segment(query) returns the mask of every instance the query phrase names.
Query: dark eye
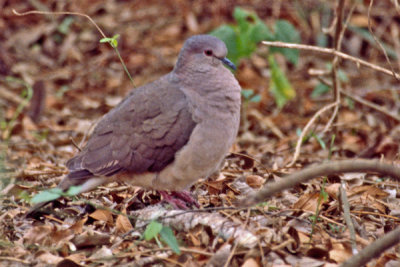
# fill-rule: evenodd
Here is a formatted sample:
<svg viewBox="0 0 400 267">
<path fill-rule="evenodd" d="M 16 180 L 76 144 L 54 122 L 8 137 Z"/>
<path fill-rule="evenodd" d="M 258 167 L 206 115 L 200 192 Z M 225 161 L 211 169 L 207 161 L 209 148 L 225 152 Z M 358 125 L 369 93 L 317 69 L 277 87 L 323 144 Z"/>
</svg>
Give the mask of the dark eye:
<svg viewBox="0 0 400 267">
<path fill-rule="evenodd" d="M 206 50 L 204 51 L 205 55 L 210 56 L 214 55 L 213 54 L 212 50 Z"/>
</svg>

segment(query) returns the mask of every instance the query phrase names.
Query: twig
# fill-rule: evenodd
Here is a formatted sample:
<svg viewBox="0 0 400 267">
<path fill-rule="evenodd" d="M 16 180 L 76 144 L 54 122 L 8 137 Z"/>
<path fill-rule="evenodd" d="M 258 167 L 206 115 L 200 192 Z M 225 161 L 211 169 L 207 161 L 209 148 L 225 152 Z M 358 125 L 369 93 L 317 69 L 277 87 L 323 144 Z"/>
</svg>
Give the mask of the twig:
<svg viewBox="0 0 400 267">
<path fill-rule="evenodd" d="M 229 256 L 224 265 L 224 267 L 226 267 L 230 266 L 230 262 L 235 253 L 236 250 L 238 245 L 238 242 L 235 242 L 234 247 L 233 247 Z M 243 228 L 246 228 L 247 225 L 249 220 L 250 214 L 250 209 L 247 209 L 247 211 L 246 220 L 244 225 Z"/>
<path fill-rule="evenodd" d="M 361 252 L 351 258 L 339 266 L 341 267 L 364 266 L 367 262 L 373 258 L 378 257 L 382 252 L 399 243 L 400 241 L 400 227 L 398 227 L 389 233 L 378 239 L 368 246 L 364 248 Z"/>
<path fill-rule="evenodd" d="M 331 116 L 331 117 L 328 122 L 325 126 L 322 132 L 323 133 L 327 132 L 330 128 L 335 120 L 336 117 L 337 119 L 337 114 L 339 110 L 339 106 L 341 105 L 337 104 L 334 108 L 334 110 Z M 340 99 L 339 100 L 340 102 Z"/>
<path fill-rule="evenodd" d="M 85 14 L 77 12 L 69 12 L 65 11 L 59 12 L 41 11 L 34 10 L 21 13 L 20 13 L 14 9 L 12 9 L 12 11 L 15 15 L 19 16 L 23 16 L 33 14 L 39 14 L 44 15 L 42 14 L 51 15 L 71 15 L 82 16 L 88 19 L 97 29 L 103 37 L 103 38 L 107 38 L 103 31 L 101 29 L 94 21 L 91 17 Z"/>
<path fill-rule="evenodd" d="M 400 168 L 396 166 L 376 160 L 352 159 L 354 160 L 331 161 L 317 165 L 313 165 L 305 169 L 292 174 L 279 181 L 279 182 L 267 184 L 254 195 L 250 196 L 246 196 L 246 199 L 242 200 L 240 204 L 243 206 L 249 206 L 263 201 L 274 194 L 293 187 L 316 177 L 348 172 L 376 172 L 384 176 L 388 176 L 400 182 Z"/>
<path fill-rule="evenodd" d="M 325 128 L 327 130 L 334 121 L 337 125 L 337 118 L 338 120 L 337 114 L 339 109 L 340 103 L 340 85 L 337 73 L 339 62 L 339 57 L 335 54 L 332 64 L 332 73 L 331 71 L 334 94 L 334 100 L 337 104 L 331 118 Z M 334 49 L 339 52 L 341 48 L 341 42 L 344 30 L 345 29 L 342 24 L 344 9 L 345 0 L 339 0 L 337 5 L 336 12 L 336 23 L 334 39 Z M 335 126 L 335 132 L 338 130 Z"/>
<path fill-rule="evenodd" d="M 82 150 L 80 146 L 76 143 L 74 139 L 70 136 L 70 140 L 73 145 L 76 149 L 78 149 L 79 152 L 83 151 Z"/>
<path fill-rule="evenodd" d="M 124 70 L 134 87 L 135 89 L 136 87 L 133 80 L 118 50 L 116 45 L 109 39 L 113 39 L 112 38 L 108 38 L 101 29 L 91 17 L 83 13 L 75 12 L 62 11 L 60 12 L 40 11 L 34 10 L 21 13 L 18 12 L 14 9 L 12 9 L 13 13 L 18 16 L 23 16 L 32 14 L 49 15 L 70 15 L 81 16 L 87 18 L 96 28 L 103 37 L 105 39 L 107 39 L 107 41 L 110 45 L 116 52 L 119 59 L 122 65 Z"/>
<path fill-rule="evenodd" d="M 344 59 L 346 59 L 352 61 L 356 63 L 358 67 L 361 65 L 365 66 L 380 72 L 388 75 L 393 76 L 397 79 L 400 79 L 400 74 L 396 73 L 393 73 L 392 71 L 374 64 L 368 62 L 363 60 L 349 55 L 331 48 L 325 48 L 314 46 L 290 43 L 280 42 L 262 41 L 263 44 L 271 46 L 287 48 L 306 50 L 323 53 L 325 54 L 336 55 Z"/>
<path fill-rule="evenodd" d="M 382 107 L 371 102 L 363 99 L 357 96 L 351 94 L 342 90 L 341 93 L 342 94 L 361 104 L 378 111 L 395 120 L 399 122 L 400 122 L 400 117 L 386 109 L 387 108 Z"/>
<path fill-rule="evenodd" d="M 346 95 L 344 96 L 348 97 L 354 101 L 366 106 L 379 112 L 399 122 L 400 122 L 400 116 L 398 116 L 394 113 L 391 112 L 384 107 L 382 107 L 364 99 L 358 96 L 352 94 L 343 90 L 341 90 L 341 94 Z M 332 86 L 330 82 L 326 80 L 321 77 L 317 77 L 317 78 L 320 82 L 325 84 L 328 86 Z M 325 128 L 324 131 L 322 132 L 325 132 Z"/>
<path fill-rule="evenodd" d="M 346 29 L 350 21 L 350 19 L 355 9 L 356 5 L 356 0 L 353 4 L 347 17 L 343 27 L 341 27 L 341 23 L 343 15 L 344 5 L 344 1 L 340 1 L 338 5 L 337 11 L 338 15 L 336 18 L 337 23 L 336 32 L 337 36 L 335 38 L 336 45 L 335 46 L 335 51 L 340 51 L 341 47 L 342 40 Z M 334 86 L 333 86 L 335 94 L 335 98 L 336 102 L 340 102 L 340 86 L 337 75 L 338 56 L 335 56 L 332 66 L 332 75 L 334 83 L 333 82 Z M 325 126 L 324 130 L 322 132 L 324 133 L 328 131 L 333 123 L 337 124 L 337 114 L 339 110 L 340 105 L 338 104 L 335 108 L 328 122 Z M 342 29 L 339 31 L 340 27 Z M 336 41 L 337 37 L 337 43 Z"/>
<path fill-rule="evenodd" d="M 307 124 L 303 129 L 301 134 L 298 139 L 296 146 L 295 152 L 292 161 L 286 166 L 289 167 L 290 167 L 294 165 L 294 164 L 297 160 L 300 154 L 300 151 L 301 145 L 306 134 L 307 134 L 308 130 L 317 118 L 324 112 L 338 105 L 338 103 L 336 102 L 325 106 L 315 113 L 313 117 L 309 120 Z"/>
<path fill-rule="evenodd" d="M 373 33 L 371 23 L 371 19 L 370 15 L 374 0 L 370 0 L 370 4 L 369 5 L 367 14 L 368 18 L 368 29 L 371 35 L 380 48 L 384 55 L 386 60 L 388 63 L 392 71 L 394 77 L 398 80 L 400 80 L 395 74 L 395 71 L 391 62 L 389 58 L 385 49 L 381 43 L 376 37 Z"/>
<path fill-rule="evenodd" d="M 356 241 L 356 235 L 353 222 L 351 218 L 349 204 L 345 188 L 345 184 L 343 180 L 341 181 L 341 185 L 339 188 L 340 196 L 340 200 L 343 211 L 345 221 L 350 233 L 350 241 L 352 248 L 353 255 L 358 253 Z"/>
</svg>

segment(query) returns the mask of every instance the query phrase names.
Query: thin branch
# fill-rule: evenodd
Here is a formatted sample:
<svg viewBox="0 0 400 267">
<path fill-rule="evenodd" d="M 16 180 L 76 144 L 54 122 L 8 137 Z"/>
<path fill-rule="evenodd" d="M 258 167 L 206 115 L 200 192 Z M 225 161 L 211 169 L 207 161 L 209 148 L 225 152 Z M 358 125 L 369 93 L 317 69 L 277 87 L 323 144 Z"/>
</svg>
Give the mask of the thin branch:
<svg viewBox="0 0 400 267">
<path fill-rule="evenodd" d="M 350 234 L 350 241 L 352 248 L 353 255 L 358 253 L 356 239 L 356 235 L 353 222 L 351 219 L 350 210 L 349 204 L 345 188 L 345 184 L 343 180 L 342 180 L 339 188 L 340 196 L 340 202 L 343 210 L 344 218 Z"/>
<path fill-rule="evenodd" d="M 296 146 L 295 152 L 292 161 L 286 166 L 289 167 L 290 167 L 294 165 L 294 164 L 297 160 L 300 154 L 300 150 L 303 140 L 309 129 L 317 118 L 323 113 L 328 110 L 338 105 L 338 103 L 336 102 L 325 106 L 315 113 L 313 117 L 309 120 L 307 124 L 303 129 L 301 134 L 298 139 Z"/>
<path fill-rule="evenodd" d="M 352 94 L 343 90 L 341 90 L 341 94 L 342 94 L 356 102 L 360 103 L 358 104 L 364 105 L 381 113 L 399 122 L 400 122 L 400 116 L 396 115 L 395 113 L 391 112 L 387 109 L 386 108 L 375 104 L 358 96 Z M 332 86 L 330 82 L 325 79 L 321 77 L 317 77 L 318 80 L 322 83 L 326 85 L 331 87 Z M 324 132 L 328 129 L 325 128 L 323 132 Z"/>
<path fill-rule="evenodd" d="M 70 15 L 81 16 L 87 18 L 96 28 L 103 37 L 105 39 L 109 39 L 104 33 L 101 29 L 91 17 L 83 13 L 76 12 L 60 11 L 62 12 L 41 11 L 34 10 L 21 13 L 18 12 L 14 9 L 12 9 L 13 13 L 18 16 L 24 16 L 32 14 L 47 15 Z M 117 48 L 117 46 L 111 41 L 109 40 L 107 41 L 110 45 L 115 51 L 122 65 L 124 70 L 134 87 L 135 89 L 136 87 L 133 80 L 133 79 L 128 70 Z"/>
<path fill-rule="evenodd" d="M 340 104 L 336 105 L 333 112 L 331 117 L 328 122 L 325 126 L 323 131 L 321 132 L 324 133 L 328 131 L 335 120 L 336 117 L 339 110 L 339 105 Z"/>
<path fill-rule="evenodd" d="M 236 251 L 238 244 L 238 242 L 235 242 L 234 247 L 233 247 L 229 256 L 227 260 L 224 265 L 224 267 L 226 267 L 230 266 L 230 262 L 234 255 Z M 246 228 L 249 220 L 250 214 L 250 209 L 247 209 L 247 212 L 246 219 L 245 223 L 243 227 Z"/>
<path fill-rule="evenodd" d="M 323 53 L 325 54 L 336 55 L 344 59 L 346 59 L 352 61 L 356 63 L 358 67 L 361 65 L 365 66 L 385 74 L 395 77 L 396 79 L 400 79 L 400 74 L 396 73 L 393 73 L 392 71 L 374 64 L 368 62 L 363 60 L 349 55 L 331 48 L 325 48 L 314 46 L 290 43 L 280 42 L 262 41 L 263 44 L 271 46 L 287 48 L 306 50 L 311 51 Z"/>
<path fill-rule="evenodd" d="M 278 182 L 266 185 L 254 195 L 250 196 L 246 196 L 246 199 L 242 200 L 240 204 L 243 206 L 249 206 L 263 201 L 274 194 L 293 187 L 299 184 L 320 176 L 326 176 L 334 174 L 350 172 L 375 172 L 380 174 L 383 176 L 388 176 L 395 180 L 400 181 L 400 167 L 375 160 L 353 159 L 351 160 L 334 161 L 326 162 L 321 164 L 313 165 L 303 170 L 294 173 L 287 176 Z"/>
<path fill-rule="evenodd" d="M 341 25 L 343 15 L 344 5 L 344 1 L 339 1 L 337 11 L 338 15 L 335 19 L 337 22 L 336 30 L 335 43 L 336 41 L 335 50 L 340 51 L 343 38 L 345 30 L 346 30 L 351 18 L 356 6 L 356 0 L 353 4 L 347 17 L 343 27 Z M 333 82 L 334 86 L 333 86 L 335 94 L 335 98 L 336 102 L 340 102 L 341 98 L 340 91 L 340 84 L 337 75 L 337 67 L 339 63 L 338 56 L 335 56 L 332 66 L 332 75 L 334 83 Z M 337 116 L 340 106 L 341 105 L 336 105 L 334 110 L 328 122 L 325 126 L 323 133 L 328 131 L 333 123 L 337 124 Z"/>
<path fill-rule="evenodd" d="M 380 254 L 396 244 L 400 243 L 400 227 L 398 227 L 382 237 L 381 237 L 366 247 L 359 253 L 340 265 L 340 267 L 363 266 L 373 258 L 378 257 Z"/>
<path fill-rule="evenodd" d="M 329 128 L 331 123 L 335 122 L 336 125 L 338 117 L 336 116 L 338 112 L 340 105 L 340 84 L 337 73 L 338 69 L 339 61 L 340 58 L 335 54 L 332 64 L 332 73 L 331 71 L 333 87 L 334 95 L 334 100 L 337 104 L 335 107 L 335 112 L 333 112 L 332 116 L 329 122 L 325 128 Z M 343 16 L 344 10 L 345 0 L 339 0 L 337 5 L 336 12 L 336 23 L 334 39 L 334 49 L 339 52 L 341 48 L 341 42 L 343 34 L 345 29 L 342 25 Z M 335 132 L 337 129 L 335 126 Z"/>
<path fill-rule="evenodd" d="M 386 60 L 388 63 L 390 67 L 394 77 L 396 77 L 397 80 L 399 80 L 395 74 L 395 71 L 391 62 L 389 58 L 385 49 L 381 43 L 376 37 L 373 33 L 371 23 L 371 19 L 370 15 L 374 0 L 370 0 L 370 4 L 369 4 L 367 16 L 368 16 L 368 29 L 371 35 L 380 48 L 384 55 Z"/>
<path fill-rule="evenodd" d="M 12 9 L 13 13 L 18 16 L 23 16 L 32 14 L 36 14 L 55 15 L 72 15 L 81 16 L 87 18 L 97 29 L 103 37 L 103 38 L 107 38 L 103 31 L 101 29 L 94 21 L 91 17 L 85 14 L 77 12 L 69 12 L 65 11 L 59 12 L 41 11 L 34 10 L 21 13 L 18 12 L 14 9 Z"/>
<path fill-rule="evenodd" d="M 371 102 L 363 99 L 362 98 L 349 93 L 342 90 L 341 93 L 342 94 L 359 103 L 373 109 L 378 111 L 391 118 L 399 122 L 400 122 L 400 117 L 392 112 L 391 112 L 384 107 L 382 107 Z"/>
</svg>

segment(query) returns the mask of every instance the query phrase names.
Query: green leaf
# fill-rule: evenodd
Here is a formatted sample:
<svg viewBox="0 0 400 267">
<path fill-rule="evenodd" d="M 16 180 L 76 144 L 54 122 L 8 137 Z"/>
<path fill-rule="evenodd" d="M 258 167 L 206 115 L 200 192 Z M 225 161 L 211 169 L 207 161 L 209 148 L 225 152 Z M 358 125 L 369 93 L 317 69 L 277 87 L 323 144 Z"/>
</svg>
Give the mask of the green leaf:
<svg viewBox="0 0 400 267">
<path fill-rule="evenodd" d="M 98 42 L 103 43 L 109 42 L 113 39 L 111 38 L 106 37 L 106 38 L 99 39 L 101 40 Z"/>
<path fill-rule="evenodd" d="M 276 62 L 275 58 L 271 55 L 269 55 L 268 58 L 270 69 L 271 70 L 270 89 L 275 98 L 277 104 L 280 109 L 286 104 L 286 102 L 294 98 L 296 94 L 290 83 Z"/>
<path fill-rule="evenodd" d="M 247 31 L 250 25 L 250 22 L 254 22 L 255 18 L 254 19 L 254 14 L 239 7 L 235 7 L 234 11 L 233 12 L 233 16 L 237 23 L 240 31 L 242 33 Z"/>
<path fill-rule="evenodd" d="M 240 56 L 238 53 L 237 46 L 236 34 L 233 26 L 227 25 L 222 25 L 216 29 L 209 33 L 212 35 L 222 40 L 226 45 L 228 50 L 228 54 L 227 57 L 236 65 Z"/>
<path fill-rule="evenodd" d="M 77 195 L 81 192 L 82 186 L 71 186 L 68 190 L 64 195 L 69 196 L 73 196 Z"/>
<path fill-rule="evenodd" d="M 300 41 L 300 35 L 299 33 L 292 24 L 285 20 L 278 20 L 275 24 L 274 31 L 275 29 L 275 40 L 277 41 L 281 41 L 291 43 L 299 43 Z M 275 47 L 271 47 L 270 50 L 272 52 L 279 52 L 283 54 L 287 59 L 287 60 L 296 65 L 298 61 L 299 53 L 300 52 L 296 49 L 283 48 Z"/>
<path fill-rule="evenodd" d="M 327 201 L 329 196 L 327 192 L 325 190 L 321 190 L 320 194 L 323 200 L 326 201 Z"/>
<path fill-rule="evenodd" d="M 21 191 L 18 195 L 18 197 L 26 202 L 28 202 L 28 204 L 31 200 L 31 198 L 29 194 L 26 190 Z"/>
<path fill-rule="evenodd" d="M 261 100 L 261 95 L 257 94 L 253 96 L 250 100 L 250 102 L 257 103 L 259 103 Z"/>
<path fill-rule="evenodd" d="M 353 100 L 348 97 L 346 97 L 345 100 L 350 110 L 354 110 L 355 108 L 355 104 L 354 100 Z"/>
<path fill-rule="evenodd" d="M 144 235 L 145 240 L 149 241 L 150 240 L 156 237 L 160 232 L 163 227 L 163 225 L 162 224 L 157 222 L 158 221 L 151 221 L 147 226 L 143 235 Z"/>
<path fill-rule="evenodd" d="M 110 44 L 113 48 L 115 48 L 119 45 L 118 44 L 117 38 L 119 38 L 119 34 L 114 35 L 112 38 L 106 37 L 107 38 L 102 38 L 100 41 L 100 43 L 106 43 L 106 42 Z"/>
<path fill-rule="evenodd" d="M 64 96 L 64 94 L 70 90 L 71 90 L 71 87 L 70 87 L 66 85 L 62 85 L 60 89 L 56 91 L 56 97 L 60 99 Z"/>
<path fill-rule="evenodd" d="M 161 228 L 160 235 L 162 239 L 175 253 L 179 255 L 181 253 L 179 247 L 178 243 L 174 234 L 171 228 L 169 227 L 165 227 L 165 226 Z"/>
<path fill-rule="evenodd" d="M 311 95 L 312 98 L 316 98 L 330 91 L 331 89 L 331 87 L 325 84 L 321 83 L 317 84 L 319 85 L 316 85 Z"/>
<path fill-rule="evenodd" d="M 270 30 L 268 29 L 267 25 L 263 22 L 257 17 L 256 23 L 250 30 L 249 35 L 249 39 L 255 43 L 257 44 L 258 43 L 265 40 L 269 41 L 273 41 L 274 40 L 274 36 Z"/>
<path fill-rule="evenodd" d="M 74 20 L 74 18 L 72 17 L 66 17 L 57 28 L 59 32 L 65 35 L 68 33 L 70 26 Z"/>
<path fill-rule="evenodd" d="M 251 89 L 242 89 L 241 92 L 242 95 L 245 99 L 249 99 L 254 93 L 255 92 Z"/>
<path fill-rule="evenodd" d="M 273 36 L 271 32 L 262 20 L 259 19 L 256 13 L 247 11 L 238 7 L 234 9 L 233 15 L 237 24 L 235 25 L 223 25 L 210 33 L 224 41 L 228 49 L 228 57 L 236 65 L 241 58 L 249 57 L 256 49 L 258 43 L 262 40 L 272 40 Z"/>
<path fill-rule="evenodd" d="M 323 150 L 327 149 L 326 148 L 326 145 L 324 141 L 319 137 L 321 136 L 319 136 L 314 133 L 312 133 L 312 135 L 318 142 Z"/>
<path fill-rule="evenodd" d="M 301 128 L 296 128 L 296 134 L 299 138 L 301 136 L 302 130 Z"/>
<path fill-rule="evenodd" d="M 349 79 L 347 75 L 343 70 L 339 69 L 337 73 L 339 80 L 346 83 L 350 80 Z"/>
<path fill-rule="evenodd" d="M 50 201 L 54 200 L 62 196 L 63 192 L 62 189 L 58 188 L 54 188 L 47 190 L 39 193 L 34 196 L 31 201 L 32 204 L 35 204 L 43 202 Z"/>
</svg>

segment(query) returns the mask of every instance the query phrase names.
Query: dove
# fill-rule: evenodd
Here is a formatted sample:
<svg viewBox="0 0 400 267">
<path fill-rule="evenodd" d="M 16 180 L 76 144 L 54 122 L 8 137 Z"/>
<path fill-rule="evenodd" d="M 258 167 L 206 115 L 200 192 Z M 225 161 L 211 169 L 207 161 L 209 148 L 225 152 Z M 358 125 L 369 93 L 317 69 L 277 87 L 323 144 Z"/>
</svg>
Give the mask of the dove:
<svg viewBox="0 0 400 267">
<path fill-rule="evenodd" d="M 66 163 L 69 172 L 57 186 L 66 192 L 72 186 L 79 186 L 79 193 L 90 191 L 103 184 L 118 181 L 148 189 L 161 190 L 163 198 L 173 201 L 173 196 L 179 199 L 176 206 L 181 207 L 186 201 L 190 202 L 191 198 L 185 191 L 198 180 L 206 178 L 218 171 L 225 157 L 235 140 L 239 129 L 241 100 L 241 87 L 229 68 L 236 69 L 234 64 L 226 58 L 228 51 L 224 42 L 212 35 L 195 35 L 186 40 L 179 54 L 176 64 L 171 72 L 150 83 L 134 89 L 120 103 L 101 118 L 83 149 Z M 39 203 L 31 211 L 35 210 L 47 203 Z M 167 195 L 166 190 L 174 192 Z"/>
</svg>

